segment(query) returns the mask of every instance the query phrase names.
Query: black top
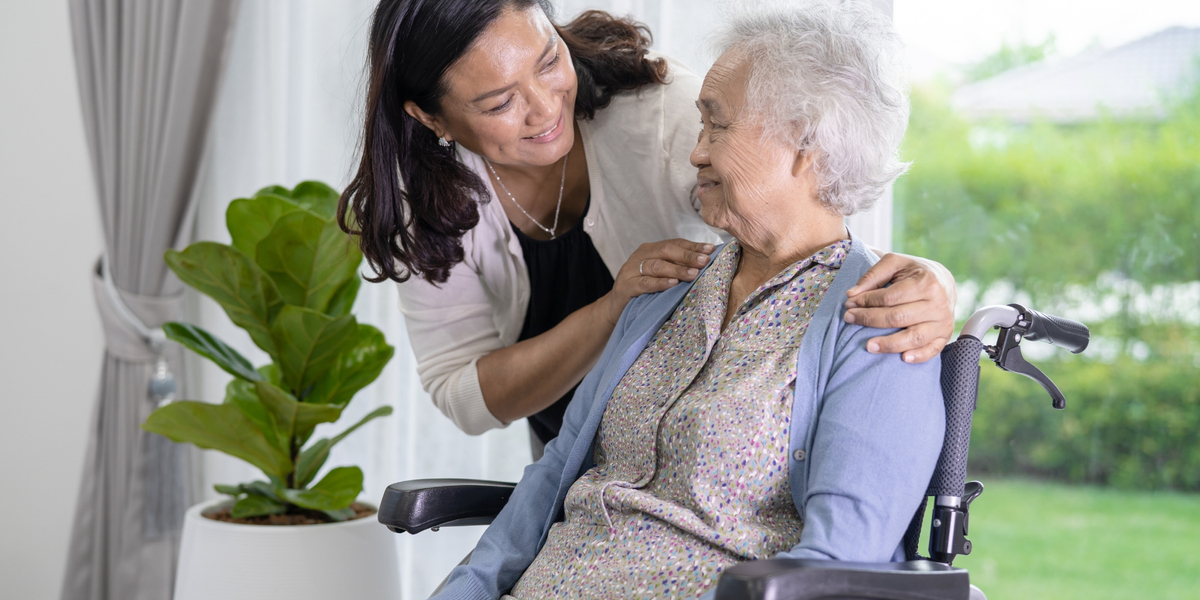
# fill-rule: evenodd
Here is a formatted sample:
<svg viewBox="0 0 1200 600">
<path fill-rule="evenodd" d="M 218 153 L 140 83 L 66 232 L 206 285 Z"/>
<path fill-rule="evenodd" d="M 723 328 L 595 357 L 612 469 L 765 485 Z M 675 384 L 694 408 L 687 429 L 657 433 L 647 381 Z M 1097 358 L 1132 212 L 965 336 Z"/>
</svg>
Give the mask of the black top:
<svg viewBox="0 0 1200 600">
<path fill-rule="evenodd" d="M 614 281 L 589 237 L 577 223 L 571 230 L 552 240 L 544 241 L 533 239 L 512 225 L 520 243 L 530 279 L 530 297 L 524 324 L 518 341 L 529 339 L 550 330 L 575 311 L 599 299 L 612 289 Z M 531 429 L 544 444 L 559 434 L 567 405 L 575 390 L 573 389 L 546 409 L 528 418 Z"/>
</svg>

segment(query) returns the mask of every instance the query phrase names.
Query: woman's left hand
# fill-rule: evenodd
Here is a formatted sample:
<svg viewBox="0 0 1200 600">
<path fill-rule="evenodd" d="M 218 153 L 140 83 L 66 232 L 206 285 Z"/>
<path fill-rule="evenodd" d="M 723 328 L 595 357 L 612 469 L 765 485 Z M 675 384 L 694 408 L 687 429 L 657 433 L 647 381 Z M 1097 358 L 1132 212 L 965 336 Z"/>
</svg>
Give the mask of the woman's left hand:
<svg viewBox="0 0 1200 600">
<path fill-rule="evenodd" d="M 902 353 L 904 362 L 917 363 L 924 362 L 939 354 L 952 337 L 955 325 L 954 308 L 957 300 L 954 279 L 948 270 L 939 263 L 923 258 L 889 252 L 867 271 L 855 286 L 848 290 L 846 322 L 877 328 L 902 328 L 899 332 L 868 340 L 868 351 L 875 353 Z"/>
</svg>

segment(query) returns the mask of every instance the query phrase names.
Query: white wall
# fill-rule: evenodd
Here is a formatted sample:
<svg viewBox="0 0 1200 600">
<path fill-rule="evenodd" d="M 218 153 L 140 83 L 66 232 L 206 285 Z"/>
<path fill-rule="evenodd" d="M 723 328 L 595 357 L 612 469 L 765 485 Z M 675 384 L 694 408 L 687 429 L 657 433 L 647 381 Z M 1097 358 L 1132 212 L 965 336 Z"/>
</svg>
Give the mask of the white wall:
<svg viewBox="0 0 1200 600">
<path fill-rule="evenodd" d="M 0 0 L 0 207 L 0 378 L 4 388 L 0 400 L 0 599 L 57 599 L 60 586 L 103 350 L 103 338 L 90 287 L 90 270 L 103 245 L 79 105 L 66 0 L 40 1 Z"/>
</svg>

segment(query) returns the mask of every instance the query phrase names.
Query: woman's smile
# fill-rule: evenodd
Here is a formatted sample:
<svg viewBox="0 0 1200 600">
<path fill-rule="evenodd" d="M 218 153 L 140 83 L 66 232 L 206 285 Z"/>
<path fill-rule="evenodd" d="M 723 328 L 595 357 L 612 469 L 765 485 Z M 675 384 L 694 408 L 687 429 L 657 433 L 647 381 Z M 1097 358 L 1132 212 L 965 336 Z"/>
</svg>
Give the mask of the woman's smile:
<svg viewBox="0 0 1200 600">
<path fill-rule="evenodd" d="M 552 128 L 538 135 L 522 138 L 533 143 L 545 144 L 557 140 L 565 129 L 564 122 L 565 124 L 564 112 L 560 110 L 558 118 Z"/>
<path fill-rule="evenodd" d="M 710 190 L 720 185 L 720 182 L 715 178 L 705 174 L 703 171 L 697 174 L 698 191 L 698 195 Z"/>
</svg>

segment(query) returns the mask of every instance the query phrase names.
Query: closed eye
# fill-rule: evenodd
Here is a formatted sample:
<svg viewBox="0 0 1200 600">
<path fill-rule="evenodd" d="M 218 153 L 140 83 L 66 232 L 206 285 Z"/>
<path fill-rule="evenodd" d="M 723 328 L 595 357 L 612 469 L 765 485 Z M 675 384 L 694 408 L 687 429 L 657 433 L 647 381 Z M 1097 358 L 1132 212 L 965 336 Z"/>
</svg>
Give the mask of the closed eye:
<svg viewBox="0 0 1200 600">
<path fill-rule="evenodd" d="M 484 111 L 490 114 L 496 114 L 502 112 L 506 109 L 512 104 L 512 100 L 513 96 L 509 96 L 507 100 L 502 104 L 496 107 Z"/>
</svg>

